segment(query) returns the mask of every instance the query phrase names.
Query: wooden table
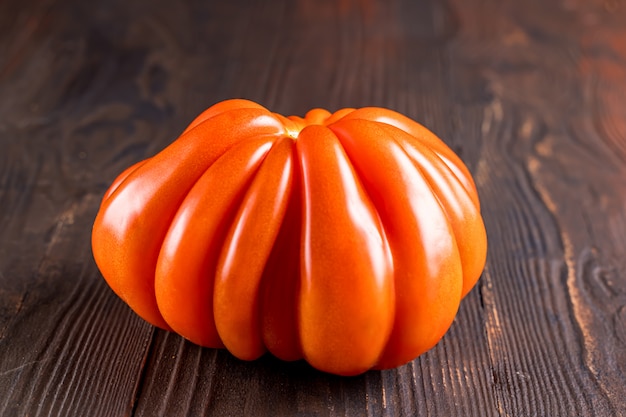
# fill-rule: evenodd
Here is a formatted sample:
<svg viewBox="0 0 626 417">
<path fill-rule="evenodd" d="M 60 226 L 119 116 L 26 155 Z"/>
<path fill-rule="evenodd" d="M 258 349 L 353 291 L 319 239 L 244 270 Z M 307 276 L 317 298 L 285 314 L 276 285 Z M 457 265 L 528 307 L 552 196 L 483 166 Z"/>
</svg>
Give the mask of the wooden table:
<svg viewBox="0 0 626 417">
<path fill-rule="evenodd" d="M 218 1 L 112 0 L 93 2 L 73 0 L 6 0 L 0 3 L 0 416 L 289 416 L 338 415 L 361 416 L 626 416 L 626 4 L 619 0 L 465 0 Z M 91 258 L 90 228 L 104 191 L 123 168 L 164 148 L 203 108 L 230 97 L 247 97 L 281 113 L 301 115 L 311 107 L 342 108 L 374 105 L 392 108 L 424 123 L 444 139 L 465 161 L 477 181 L 490 244 L 487 266 L 479 283 L 463 302 L 452 328 L 432 351 L 397 369 L 346 378 L 320 373 L 301 363 L 286 364 L 270 357 L 243 363 L 224 351 L 200 348 L 173 334 L 153 328 L 137 317 L 107 286 Z"/>
</svg>

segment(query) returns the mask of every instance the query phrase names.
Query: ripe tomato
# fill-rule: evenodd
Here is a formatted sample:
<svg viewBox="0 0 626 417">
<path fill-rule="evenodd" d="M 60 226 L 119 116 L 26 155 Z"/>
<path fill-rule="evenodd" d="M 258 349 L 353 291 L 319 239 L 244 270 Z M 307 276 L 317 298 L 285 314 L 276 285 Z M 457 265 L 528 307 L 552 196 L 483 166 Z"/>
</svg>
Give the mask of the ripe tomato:
<svg viewBox="0 0 626 417">
<path fill-rule="evenodd" d="M 136 313 L 155 326 L 177 332 L 194 343 L 209 347 L 224 347 L 241 359 L 253 360 L 267 351 L 284 360 L 304 359 L 325 372 L 347 375 L 400 366 L 434 346 L 451 325 L 462 298 L 471 290 L 484 268 L 487 244 L 475 185 L 467 168 L 443 142 L 423 126 L 391 110 L 377 108 L 343 109 L 333 113 L 317 108 L 302 117 L 278 115 L 251 101 L 230 100 L 215 104 L 194 120 L 178 139 L 158 154 L 123 171 L 105 194 L 93 228 L 92 243 L 94 258 L 108 284 Z"/>
</svg>

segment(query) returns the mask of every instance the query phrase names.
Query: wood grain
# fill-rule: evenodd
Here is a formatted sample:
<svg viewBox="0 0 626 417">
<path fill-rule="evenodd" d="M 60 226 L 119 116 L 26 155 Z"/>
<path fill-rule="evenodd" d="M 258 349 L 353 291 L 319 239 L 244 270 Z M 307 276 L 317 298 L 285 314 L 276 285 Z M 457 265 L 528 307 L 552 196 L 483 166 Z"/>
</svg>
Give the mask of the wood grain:
<svg viewBox="0 0 626 417">
<path fill-rule="evenodd" d="M 0 3 L 0 353 L 0 416 L 207 416 L 211 415 L 334 416 L 626 416 L 626 74 L 626 4 L 617 0 L 603 1 L 392 0 L 178 2 L 150 1 L 7 0 Z M 104 190 L 123 168 L 164 148 L 203 108 L 229 97 L 247 97 L 282 113 L 301 115 L 312 107 L 386 106 L 428 125 L 456 150 L 474 174 L 479 189 L 490 245 L 487 267 L 477 287 L 466 298 L 450 331 L 434 349 L 401 368 L 346 378 L 319 373 L 301 362 L 284 363 L 268 356 L 245 363 L 222 351 L 200 348 L 173 334 L 156 330 L 139 319 L 107 288 L 90 256 L 90 228 Z"/>
</svg>

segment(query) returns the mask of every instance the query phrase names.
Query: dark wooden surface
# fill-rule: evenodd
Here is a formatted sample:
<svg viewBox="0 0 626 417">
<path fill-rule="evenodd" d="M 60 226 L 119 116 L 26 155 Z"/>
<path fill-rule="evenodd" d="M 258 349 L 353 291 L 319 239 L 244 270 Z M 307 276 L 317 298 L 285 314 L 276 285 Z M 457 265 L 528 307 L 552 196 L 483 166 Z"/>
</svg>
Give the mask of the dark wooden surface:
<svg viewBox="0 0 626 417">
<path fill-rule="evenodd" d="M 619 0 L 418 0 L 300 0 L 164 1 L 0 0 L 0 416 L 200 416 L 209 415 L 488 416 L 626 416 L 626 4 Z M 371 105 L 390 107 L 428 125 L 459 153 L 477 179 L 490 245 L 487 267 L 478 285 L 464 301 L 452 328 L 433 350 L 401 368 L 344 379 L 314 371 L 303 363 L 285 364 L 269 357 L 251 363 L 238 361 L 225 352 L 200 348 L 140 321 L 107 287 L 92 260 L 89 231 L 103 192 L 121 169 L 164 148 L 203 108 L 230 97 L 249 97 L 278 112 L 301 115 L 311 107 L 338 108 Z"/>
</svg>

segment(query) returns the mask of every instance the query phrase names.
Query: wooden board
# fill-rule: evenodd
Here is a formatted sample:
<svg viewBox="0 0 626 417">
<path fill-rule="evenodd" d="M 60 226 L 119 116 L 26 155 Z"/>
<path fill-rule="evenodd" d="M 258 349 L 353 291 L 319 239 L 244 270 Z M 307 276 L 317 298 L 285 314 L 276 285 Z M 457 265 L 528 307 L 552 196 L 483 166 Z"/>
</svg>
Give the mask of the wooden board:
<svg viewBox="0 0 626 417">
<path fill-rule="evenodd" d="M 337 415 L 358 416 L 626 416 L 626 5 L 622 1 L 406 0 L 318 0 L 147 1 L 6 0 L 0 3 L 0 416 L 205 416 L 211 415 L 290 416 Z M 375 105 L 392 108 L 424 123 L 444 139 L 466 162 L 477 182 L 490 244 L 487 266 L 478 285 L 463 302 L 452 328 L 433 350 L 397 369 L 346 378 L 319 373 L 303 363 L 283 363 L 271 357 L 245 363 L 222 351 L 201 348 L 143 322 L 109 290 L 92 260 L 90 245 L 91 226 L 104 190 L 123 168 L 164 148 L 203 108 L 230 97 L 247 97 L 281 113 L 301 115 L 312 107 L 338 108 Z"/>
</svg>

